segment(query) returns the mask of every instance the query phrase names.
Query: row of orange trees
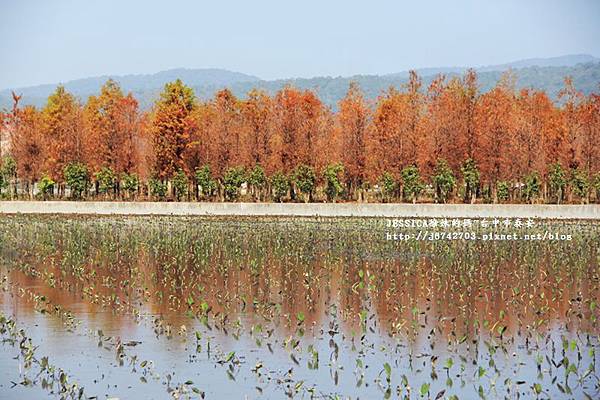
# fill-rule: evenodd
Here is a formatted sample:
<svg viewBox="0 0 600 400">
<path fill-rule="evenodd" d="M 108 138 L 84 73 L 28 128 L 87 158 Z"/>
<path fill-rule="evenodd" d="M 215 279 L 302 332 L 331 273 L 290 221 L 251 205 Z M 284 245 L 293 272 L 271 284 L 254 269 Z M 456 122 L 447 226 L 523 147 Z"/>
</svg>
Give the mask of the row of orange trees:
<svg viewBox="0 0 600 400">
<path fill-rule="evenodd" d="M 227 88 L 216 93 L 213 98 L 203 102 L 180 80 L 167 84 L 150 111 L 141 112 L 132 94 L 125 95 L 116 82 L 110 80 L 83 104 L 59 85 L 42 109 L 20 105 L 16 95 L 13 109 L 2 112 L 0 188 L 4 197 L 148 198 L 188 200 L 234 200 L 241 198 L 259 200 L 362 200 L 532 202 L 588 201 L 600 198 L 600 94 L 581 95 L 568 77 L 556 103 L 543 92 L 531 89 L 515 90 L 514 77 L 507 73 L 490 92 L 480 93 L 475 71 L 468 71 L 462 78 L 438 76 L 426 89 L 415 72 L 402 90 L 392 88 L 370 102 L 353 83 L 334 111 L 323 104 L 314 92 L 285 87 L 272 96 L 254 89 L 244 99 L 236 98 Z"/>
</svg>

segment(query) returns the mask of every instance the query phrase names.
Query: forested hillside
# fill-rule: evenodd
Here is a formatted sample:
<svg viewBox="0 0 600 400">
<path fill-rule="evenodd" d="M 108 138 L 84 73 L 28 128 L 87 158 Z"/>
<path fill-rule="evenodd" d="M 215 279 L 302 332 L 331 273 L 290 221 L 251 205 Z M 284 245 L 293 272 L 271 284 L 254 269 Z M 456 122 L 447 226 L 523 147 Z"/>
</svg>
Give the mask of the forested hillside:
<svg viewBox="0 0 600 400">
<path fill-rule="evenodd" d="M 175 69 L 154 74 L 117 76 L 107 76 L 70 81 L 62 85 L 82 102 L 87 101 L 87 97 L 98 92 L 103 83 L 110 78 L 116 81 L 124 91 L 133 93 L 138 101 L 141 109 L 146 110 L 150 108 L 167 82 L 180 79 L 187 85 L 193 88 L 200 98 L 207 99 L 223 88 L 229 88 L 237 97 L 244 98 L 251 89 L 261 89 L 272 95 L 287 85 L 315 91 L 325 104 L 335 110 L 339 101 L 343 98 L 351 82 L 358 83 L 367 100 L 374 100 L 391 86 L 400 89 L 407 83 L 409 71 L 384 75 L 360 75 L 349 77 L 321 77 L 275 80 L 262 80 L 257 77 L 240 73 L 217 69 Z M 581 55 L 543 59 L 521 60 L 513 63 L 477 68 L 479 90 L 486 93 L 496 85 L 503 73 L 510 70 L 514 73 L 516 89 L 529 88 L 545 91 L 551 99 L 556 100 L 565 76 L 571 76 L 576 89 L 587 95 L 597 90 L 600 79 L 600 61 L 590 56 Z M 23 105 L 34 105 L 41 107 L 57 85 L 53 84 L 25 88 L 15 89 L 16 93 L 23 96 L 21 101 Z M 428 86 L 440 73 L 449 78 L 460 76 L 468 70 L 463 67 L 448 67 L 446 68 L 427 68 L 415 71 L 422 77 L 424 86 Z M 0 108 L 9 108 L 12 102 L 11 90 L 2 90 L 0 94 Z"/>
<path fill-rule="evenodd" d="M 408 83 L 408 74 L 394 74 L 381 76 L 369 75 L 362 75 L 350 77 L 320 77 L 308 79 L 294 79 L 270 81 L 248 82 L 237 82 L 229 86 L 236 96 L 243 97 L 253 88 L 263 89 L 272 95 L 287 85 L 303 89 L 309 89 L 315 91 L 326 105 L 336 109 L 338 103 L 345 95 L 351 82 L 356 82 L 369 100 L 374 100 L 385 91 L 391 87 L 400 89 Z M 570 67 L 530 67 L 511 70 L 515 76 L 516 89 L 531 88 L 546 92 L 551 99 L 556 100 L 566 75 L 572 77 L 575 87 L 586 95 L 598 90 L 600 82 L 600 63 L 589 63 Z M 478 84 L 480 92 L 487 92 L 495 86 L 506 71 L 492 71 L 478 72 Z M 194 86 L 195 91 L 203 98 L 208 98 L 221 88 L 217 86 Z M 422 76 L 423 84 L 427 86 L 438 77 L 438 74 Z M 459 77 L 467 70 L 460 68 L 461 72 L 447 72 L 442 74 L 448 78 Z M 155 95 L 146 98 L 146 94 L 140 93 L 143 105 L 150 105 Z"/>
</svg>

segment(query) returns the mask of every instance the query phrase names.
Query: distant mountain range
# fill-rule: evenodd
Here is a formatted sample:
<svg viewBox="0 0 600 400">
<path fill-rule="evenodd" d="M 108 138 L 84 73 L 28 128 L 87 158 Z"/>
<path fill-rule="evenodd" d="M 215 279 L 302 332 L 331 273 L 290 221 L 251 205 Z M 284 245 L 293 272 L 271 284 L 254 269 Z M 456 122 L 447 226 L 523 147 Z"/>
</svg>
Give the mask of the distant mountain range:
<svg viewBox="0 0 600 400">
<path fill-rule="evenodd" d="M 391 86 L 401 88 L 407 81 L 408 71 L 383 75 L 357 75 L 349 77 L 322 77 L 273 80 L 263 80 L 255 76 L 221 69 L 173 69 L 152 74 L 103 76 L 74 80 L 63 83 L 66 89 L 83 101 L 90 95 L 98 93 L 101 86 L 110 78 L 117 80 L 125 92 L 132 92 L 139 101 L 142 108 L 146 109 L 150 107 L 165 84 L 178 78 L 193 88 L 198 96 L 204 99 L 209 98 L 218 90 L 228 86 L 238 97 L 244 97 L 248 91 L 254 88 L 262 89 L 272 94 L 288 84 L 303 89 L 313 89 L 325 103 L 335 109 L 338 102 L 345 94 L 351 81 L 358 83 L 368 99 L 374 99 Z M 545 90 L 551 97 L 556 98 L 566 76 L 572 76 L 576 87 L 586 94 L 600 90 L 600 59 L 589 55 L 568 55 L 560 57 L 528 59 L 505 64 L 477 67 L 480 89 L 484 92 L 492 88 L 506 70 L 512 69 L 515 73 L 517 88 L 530 87 Z M 55 90 L 57 84 L 42 85 L 12 89 L 17 93 L 23 95 L 22 104 L 44 105 L 49 94 Z M 417 68 L 417 73 L 421 76 L 425 87 L 439 74 L 444 74 L 449 77 L 462 75 L 468 68 L 464 67 Z M 0 108 L 9 108 L 12 100 L 10 89 L 0 91 Z"/>
</svg>

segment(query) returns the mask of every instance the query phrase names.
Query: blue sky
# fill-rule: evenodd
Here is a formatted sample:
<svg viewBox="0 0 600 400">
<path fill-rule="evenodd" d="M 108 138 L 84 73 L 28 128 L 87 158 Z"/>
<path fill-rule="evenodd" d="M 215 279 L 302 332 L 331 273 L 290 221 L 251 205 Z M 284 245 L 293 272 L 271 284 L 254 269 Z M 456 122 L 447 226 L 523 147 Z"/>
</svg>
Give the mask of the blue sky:
<svg viewBox="0 0 600 400">
<path fill-rule="evenodd" d="M 0 0 L 0 88 L 59 82 L 85 77 L 109 74 L 150 73 L 171 68 L 224 68 L 256 75 L 266 79 L 330 75 L 377 74 L 397 72 L 411 68 L 439 66 L 478 66 L 510 62 L 518 59 L 584 53 L 600 56 L 600 0 L 518 0 L 387 1 L 373 0 L 360 2 L 335 0 L 271 1 L 151 1 Z"/>
</svg>

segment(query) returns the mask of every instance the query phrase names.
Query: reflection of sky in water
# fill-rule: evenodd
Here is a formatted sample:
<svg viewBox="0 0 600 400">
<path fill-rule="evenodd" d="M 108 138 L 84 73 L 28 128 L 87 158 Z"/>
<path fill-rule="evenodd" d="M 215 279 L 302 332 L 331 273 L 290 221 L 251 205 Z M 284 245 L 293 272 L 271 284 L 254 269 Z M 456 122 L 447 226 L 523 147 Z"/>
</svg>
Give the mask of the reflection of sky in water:
<svg viewBox="0 0 600 400">
<path fill-rule="evenodd" d="M 575 317 L 577 293 L 597 294 L 597 287 L 580 277 L 573 281 L 565 271 L 560 283 L 544 281 L 561 289 L 554 298 L 544 292 L 558 310 L 542 317 L 551 319 L 539 329 L 527 328 L 536 323 L 535 309 L 524 310 L 507 295 L 518 277 L 503 276 L 497 288 L 482 288 L 470 297 L 434 277 L 430 271 L 438 271 L 425 261 L 418 268 L 401 259 L 380 265 L 372 261 L 365 262 L 348 255 L 331 264 L 323 262 L 329 247 L 320 245 L 316 254 L 303 258 L 292 252 L 267 256 L 261 261 L 273 268 L 269 276 L 248 274 L 247 269 L 232 269 L 230 276 L 220 276 L 214 269 L 192 278 L 206 278 L 204 293 L 208 302 L 215 305 L 214 313 L 228 312 L 227 334 L 211 319 L 210 329 L 186 316 L 184 303 L 174 311 L 150 297 L 150 301 L 140 301 L 142 296 L 131 296 L 144 317 L 138 322 L 132 315 L 115 313 L 81 299 L 81 295 L 49 288 L 41 281 L 14 269 L 8 273 L 8 281 L 41 294 L 71 311 L 82 323 L 73 333 L 67 332 L 59 318 L 38 313 L 27 296 L 19 297 L 13 285 L 0 295 L 1 308 L 9 315 L 13 315 L 39 347 L 35 354 L 49 356 L 50 362 L 64 369 L 92 395 L 126 398 L 164 398 L 168 396 L 165 376 L 171 374 L 173 386 L 190 380 L 210 398 L 239 398 L 241 393 L 254 397 L 270 398 L 280 398 L 302 380 L 304 387 L 314 387 L 317 395 L 330 393 L 363 398 L 381 398 L 386 386 L 384 363 L 392 366 L 391 385 L 393 398 L 405 374 L 412 389 L 411 397 L 417 397 L 421 384 L 430 383 L 431 398 L 441 391 L 464 398 L 476 397 L 480 384 L 488 398 L 507 396 L 505 381 L 510 378 L 514 389 L 526 397 L 533 396 L 532 383 L 540 383 L 551 397 L 562 397 L 556 382 L 565 386 L 564 369 L 550 368 L 545 356 L 557 363 L 562 360 L 562 339 L 575 340 L 580 348 L 581 361 L 577 362 L 577 351 L 568 350 L 566 354 L 582 374 L 592 361 L 588 349 L 598 349 L 598 334 L 586 337 L 586 332 L 595 333 L 598 329 Z M 11 381 L 19 382 L 18 361 L 12 359 L 18 352 L 5 343 L 0 358 L 0 380 L 4 398 L 19 399 L 46 396 L 39 388 L 10 388 Z M 133 372 L 127 356 L 122 367 L 117 364 L 115 349 L 98 347 L 95 333 L 99 328 L 107 336 L 121 338 L 123 343 L 133 340 L 143 342 L 135 347 L 125 347 L 125 355 L 137 357 L 137 371 Z M 273 301 L 282 303 L 282 314 L 291 316 L 290 327 L 281 316 L 269 324 L 251 304 L 253 296 L 263 302 Z M 360 269 L 368 269 L 384 280 L 371 295 L 364 289 L 353 289 Z M 495 329 L 481 327 L 477 334 L 473 329 L 473 320 L 496 322 L 501 310 L 505 311 L 506 332 L 502 340 Z M 172 339 L 156 335 L 152 317 L 160 314 L 172 327 Z M 141 382 L 142 370 L 138 364 L 144 360 L 152 360 L 161 379 Z M 484 268 L 499 262 L 520 272 L 519 265 L 508 259 L 497 258 L 489 251 L 479 259 Z M 217 295 L 226 293 L 246 297 L 247 305 L 242 313 L 239 300 L 217 307 Z M 544 247 L 535 262 L 560 263 L 560 255 L 551 247 Z M 227 376 L 228 363 L 218 364 L 232 350 L 242 363 L 232 371 L 235 381 Z M 304 337 L 296 335 L 295 316 L 301 310 L 306 316 Z M 303 287 L 302 281 L 308 265 L 321 279 Z M 306 350 L 312 344 L 319 355 L 319 369 L 309 369 L 307 365 L 313 356 Z M 248 239 L 242 258 L 247 262 L 254 258 L 252 239 Z M 362 308 L 367 311 L 367 328 L 363 338 L 358 316 Z M 577 385 L 575 374 L 568 380 L 576 398 L 584 389 Z M 413 268 L 414 282 L 406 282 L 402 275 L 402 268 Z M 392 337 L 390 323 L 402 320 L 401 332 Z M 584 382 L 585 392 L 597 395 L 591 378 Z M 195 330 L 202 332 L 201 351 L 196 353 Z M 213 259 L 226 260 L 227 250 L 214 250 Z M 241 320 L 241 337 L 236 341 L 233 323 Z M 318 230 L 311 235 L 312 244 L 324 242 Z M 261 378 L 251 371 L 259 361 L 263 364 Z M 145 262 L 140 268 L 151 270 L 158 267 L 140 255 Z M 542 378 L 538 377 L 536 357 L 542 355 Z M 264 326 L 262 332 L 251 336 L 250 329 L 257 324 Z M 593 261 L 585 272 L 597 279 Z M 394 284 L 407 289 L 401 293 L 389 292 Z M 298 349 L 291 350 L 290 339 L 300 339 Z M 171 292 L 184 300 L 187 292 L 176 289 Z M 454 364 L 449 373 L 443 367 L 450 357 Z M 156 285 L 148 290 L 172 291 L 167 287 Z M 546 300 L 532 299 L 535 305 L 549 304 Z M 489 283 L 486 277 L 479 276 L 475 283 Z M 181 325 L 186 325 L 187 334 L 178 334 Z M 305 304 L 307 296 L 313 302 L 312 309 Z M 413 306 L 417 317 L 411 329 Z M 526 334 L 528 329 L 539 332 L 539 336 Z M 478 376 L 480 367 L 485 369 L 483 378 Z M 464 328 L 465 315 L 472 317 Z M 493 347 L 495 354 L 491 357 L 488 345 Z M 357 367 L 357 359 L 362 361 L 363 368 Z M 209 340 L 211 351 L 210 360 L 207 351 Z M 290 358 L 293 353 L 299 365 Z M 450 270 L 440 275 L 451 276 Z"/>
</svg>

